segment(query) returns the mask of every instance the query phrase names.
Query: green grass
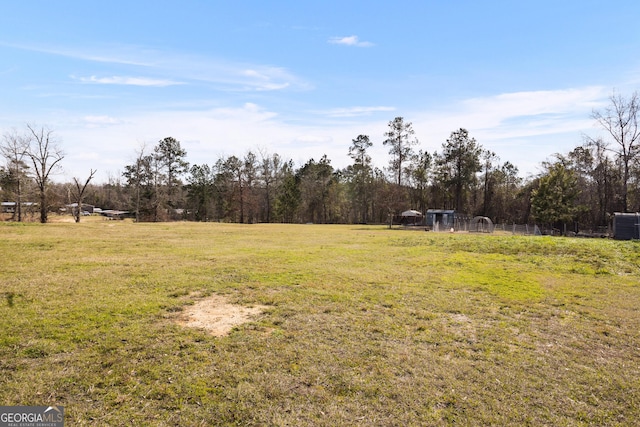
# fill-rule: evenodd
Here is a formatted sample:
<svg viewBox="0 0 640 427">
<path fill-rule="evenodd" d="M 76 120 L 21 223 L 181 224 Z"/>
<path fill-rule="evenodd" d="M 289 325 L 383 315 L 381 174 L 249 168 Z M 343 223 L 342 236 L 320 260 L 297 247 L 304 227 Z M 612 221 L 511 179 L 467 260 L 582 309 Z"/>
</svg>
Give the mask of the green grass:
<svg viewBox="0 0 640 427">
<path fill-rule="evenodd" d="M 551 425 L 555 426 L 632 425 L 640 418 L 640 244 L 636 242 L 414 232 L 362 226 L 196 224 L 192 223 L 149 224 L 96 220 L 79 223 L 0 225 L 0 402 L 4 405 L 64 405 L 67 425 L 294 425 L 298 426 L 377 425 Z M 214 292 L 242 305 L 268 305 L 267 311 L 250 323 L 236 327 L 228 337 L 216 338 L 203 331 L 183 328 L 172 321 L 186 305 Z"/>
</svg>

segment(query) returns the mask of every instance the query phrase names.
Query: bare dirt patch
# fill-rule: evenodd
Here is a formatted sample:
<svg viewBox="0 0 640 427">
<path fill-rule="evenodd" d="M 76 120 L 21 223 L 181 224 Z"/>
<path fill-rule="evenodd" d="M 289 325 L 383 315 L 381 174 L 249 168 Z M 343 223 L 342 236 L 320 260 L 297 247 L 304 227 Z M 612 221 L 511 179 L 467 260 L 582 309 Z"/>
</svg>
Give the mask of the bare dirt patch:
<svg viewBox="0 0 640 427">
<path fill-rule="evenodd" d="M 264 312 L 267 307 L 258 305 L 250 307 L 246 307 L 234 304 L 230 304 L 223 296 L 213 295 L 197 302 L 193 305 L 187 307 L 176 321 L 183 326 L 204 329 L 213 335 L 218 337 L 228 335 L 235 326 L 248 322 L 254 317 Z"/>
</svg>

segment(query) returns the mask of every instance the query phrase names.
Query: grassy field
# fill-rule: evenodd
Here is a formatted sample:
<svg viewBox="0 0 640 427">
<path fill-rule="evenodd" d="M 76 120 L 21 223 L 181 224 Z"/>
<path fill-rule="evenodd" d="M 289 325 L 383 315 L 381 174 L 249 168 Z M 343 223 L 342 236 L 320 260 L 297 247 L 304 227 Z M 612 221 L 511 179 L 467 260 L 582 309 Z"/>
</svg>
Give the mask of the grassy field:
<svg viewBox="0 0 640 427">
<path fill-rule="evenodd" d="M 614 426 L 635 425 L 640 418 L 640 243 L 603 240 L 410 232 L 373 226 L 251 225 L 175 223 L 150 224 L 85 219 L 81 224 L 0 224 L 0 405 L 63 405 L 68 426 L 105 425 L 443 426 L 448 425 Z M 174 321 L 186 307 L 213 293 L 244 306 L 264 305 L 269 308 L 251 322 L 237 327 L 228 336 L 216 338 L 205 331 L 181 327 Z"/>
</svg>

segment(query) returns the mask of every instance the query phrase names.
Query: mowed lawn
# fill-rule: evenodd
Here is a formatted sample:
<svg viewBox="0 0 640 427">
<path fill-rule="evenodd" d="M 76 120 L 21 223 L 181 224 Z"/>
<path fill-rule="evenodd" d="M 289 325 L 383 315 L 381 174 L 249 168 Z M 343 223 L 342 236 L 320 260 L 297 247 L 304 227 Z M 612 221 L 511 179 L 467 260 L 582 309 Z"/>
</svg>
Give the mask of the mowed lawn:
<svg viewBox="0 0 640 427">
<path fill-rule="evenodd" d="M 435 426 L 451 425 L 610 426 L 637 425 L 640 415 L 640 246 L 638 242 L 392 230 L 379 226 L 176 223 L 141 224 L 92 218 L 82 223 L 0 224 L 0 405 L 63 405 L 68 426 L 96 425 Z M 214 293 L 242 306 L 268 306 L 264 312 L 222 338 L 175 323 L 185 308 Z"/>
</svg>

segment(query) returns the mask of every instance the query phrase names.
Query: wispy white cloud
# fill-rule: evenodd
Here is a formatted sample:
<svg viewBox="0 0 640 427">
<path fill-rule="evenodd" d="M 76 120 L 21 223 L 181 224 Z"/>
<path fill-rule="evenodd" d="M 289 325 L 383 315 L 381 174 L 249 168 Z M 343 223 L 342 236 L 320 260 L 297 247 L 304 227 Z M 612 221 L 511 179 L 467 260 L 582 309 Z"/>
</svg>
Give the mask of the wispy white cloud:
<svg viewBox="0 0 640 427">
<path fill-rule="evenodd" d="M 273 91 L 286 89 L 297 90 L 307 90 L 311 88 L 310 84 L 287 69 L 282 67 L 252 63 L 241 63 L 208 57 L 177 54 L 166 51 L 162 56 L 157 58 L 154 67 L 154 73 L 167 75 L 170 80 L 176 80 L 208 84 L 221 91 Z"/>
<path fill-rule="evenodd" d="M 84 116 L 80 119 L 66 118 L 67 125 L 58 125 L 57 129 L 65 138 L 65 146 L 78 146 L 76 150 L 65 159 L 65 168 L 70 176 L 82 175 L 87 164 L 84 160 L 89 152 L 99 153 L 98 158 L 91 162 L 91 167 L 99 169 L 102 180 L 110 172 L 121 170 L 134 156 L 142 141 L 151 146 L 164 137 L 173 136 L 181 141 L 188 154 L 188 162 L 212 164 L 221 157 L 231 155 L 241 156 L 250 150 L 257 152 L 260 148 L 270 153 L 276 153 L 301 165 L 311 158 L 319 159 L 325 153 L 335 167 L 345 167 L 348 161 L 347 150 L 352 139 L 365 130 L 382 134 L 383 130 L 358 123 L 339 126 L 313 123 L 301 124 L 292 123 L 272 110 L 258 104 L 248 102 L 236 107 L 224 107 L 196 110 L 179 109 L 158 111 L 143 111 L 128 113 L 125 121 L 110 115 Z M 100 132 L 87 131 L 87 127 L 100 127 Z M 86 144 L 88 136 L 92 144 Z"/>
<path fill-rule="evenodd" d="M 40 46 L 8 44 L 0 42 L 1 46 L 60 56 L 102 64 L 104 67 L 117 66 L 119 70 L 126 69 L 129 76 L 118 75 L 106 76 L 92 75 L 88 77 L 71 77 L 85 83 L 163 87 L 196 82 L 214 85 L 216 89 L 223 91 L 273 91 L 286 89 L 307 90 L 311 88 L 310 84 L 283 67 L 253 63 L 240 63 L 219 58 L 200 55 L 189 55 L 133 45 L 109 45 L 87 48 L 80 47 Z M 136 77 L 135 74 L 148 74 L 151 70 L 157 78 Z"/>
<path fill-rule="evenodd" d="M 365 41 L 360 41 L 358 36 L 352 35 L 353 36 L 337 37 L 331 37 L 327 42 L 331 44 L 336 44 L 349 46 L 362 47 L 371 47 L 375 45 L 371 42 Z"/>
<path fill-rule="evenodd" d="M 595 86 L 561 90 L 513 92 L 484 97 L 472 98 L 444 106 L 440 106 L 438 110 L 418 112 L 414 122 L 423 124 L 426 131 L 452 131 L 462 127 L 479 132 L 494 139 L 547 134 L 579 128 L 589 121 L 589 115 L 594 108 L 599 108 L 607 98 L 606 88 Z"/>
<path fill-rule="evenodd" d="M 288 80 L 286 71 L 280 68 L 274 67 L 267 67 L 260 70 L 252 69 L 241 70 L 240 75 L 247 79 L 245 83 L 248 87 L 258 91 L 271 91 L 284 89 L 289 87 L 291 84 Z"/>
<path fill-rule="evenodd" d="M 527 91 L 501 94 L 482 98 L 473 98 L 463 102 L 463 106 L 466 110 L 480 112 L 486 116 L 492 116 L 498 118 L 525 116 L 534 116 L 546 114 L 566 114 L 580 110 L 590 110 L 599 106 L 605 95 L 605 88 L 595 86 L 591 87 L 558 90 L 536 91 Z"/>
<path fill-rule="evenodd" d="M 472 98 L 442 107 L 438 110 L 417 112 L 413 117 L 414 128 L 422 144 L 427 146 L 429 151 L 438 150 L 452 132 L 462 127 L 467 129 L 474 138 L 486 148 L 493 150 L 504 160 L 508 160 L 519 166 L 522 172 L 533 172 L 540 162 L 552 154 L 568 152 L 581 142 L 583 134 L 595 131 L 590 115 L 594 108 L 599 108 L 606 103 L 608 93 L 606 88 L 597 86 L 588 87 L 557 90 L 513 92 L 484 97 Z"/>
<path fill-rule="evenodd" d="M 361 134 L 368 134 L 374 143 L 370 153 L 376 166 L 384 167 L 389 159 L 388 149 L 381 144 L 391 115 L 401 115 L 412 122 L 420 143 L 419 148 L 430 152 L 439 151 L 451 132 L 463 126 L 486 148 L 495 151 L 503 161 L 509 161 L 518 166 L 523 175 L 534 173 L 541 162 L 555 152 L 566 153 L 581 142 L 581 134 L 595 130 L 589 116 L 593 108 L 600 108 L 607 99 L 608 91 L 600 86 L 561 90 L 516 92 L 468 99 L 418 111 L 398 111 L 386 106 L 362 106 L 321 111 L 298 121 L 265 106 L 250 102 L 234 106 L 189 108 L 184 105 L 170 109 L 134 111 L 127 113 L 126 120 L 118 119 L 115 113 L 80 115 L 81 119 L 68 120 L 69 126 L 57 125 L 57 129 L 65 138 L 65 145 L 81 147 L 66 159 L 65 166 L 76 176 L 83 176 L 87 163 L 81 156 L 94 151 L 100 154 L 90 165 L 103 173 L 123 168 L 127 163 L 127 152 L 132 156 L 142 140 L 152 145 L 166 136 L 173 136 L 182 141 L 190 162 L 211 164 L 224 155 L 241 155 L 258 147 L 292 159 L 300 165 L 312 158 L 318 159 L 325 153 L 335 167 L 344 167 L 351 163 L 347 152 L 352 139 Z M 245 68 L 244 77 L 261 81 L 261 69 Z M 336 116 L 354 116 L 353 120 L 326 121 L 326 115 L 332 113 Z M 376 112 L 395 111 L 388 117 L 381 117 Z M 87 127 L 99 127 L 101 132 L 87 131 Z"/>
<path fill-rule="evenodd" d="M 122 121 L 116 118 L 106 115 L 91 115 L 83 117 L 83 121 L 85 122 L 88 127 L 97 127 L 111 125 L 116 125 L 121 123 Z"/>
<path fill-rule="evenodd" d="M 183 84 L 185 83 L 166 79 L 159 79 L 144 77 L 117 76 L 103 77 L 91 76 L 89 77 L 77 77 L 71 76 L 84 83 L 119 85 L 164 87 Z"/>
<path fill-rule="evenodd" d="M 89 49 L 64 47 L 60 46 L 38 45 L 7 43 L 0 42 L 0 46 L 4 46 L 16 49 L 41 53 L 51 55 L 62 56 L 70 58 L 94 62 L 141 66 L 152 66 L 153 62 L 146 61 L 139 59 L 147 55 L 141 56 L 140 54 L 143 49 L 131 46 L 106 46 L 100 50 L 95 48 Z M 144 52 L 151 53 L 150 49 Z"/>
<path fill-rule="evenodd" d="M 365 107 L 359 106 L 354 107 L 342 108 L 331 109 L 329 110 L 320 112 L 320 113 L 330 117 L 356 117 L 369 116 L 377 112 L 386 112 L 395 111 L 395 107 L 381 106 Z"/>
</svg>

